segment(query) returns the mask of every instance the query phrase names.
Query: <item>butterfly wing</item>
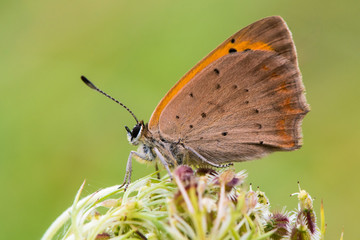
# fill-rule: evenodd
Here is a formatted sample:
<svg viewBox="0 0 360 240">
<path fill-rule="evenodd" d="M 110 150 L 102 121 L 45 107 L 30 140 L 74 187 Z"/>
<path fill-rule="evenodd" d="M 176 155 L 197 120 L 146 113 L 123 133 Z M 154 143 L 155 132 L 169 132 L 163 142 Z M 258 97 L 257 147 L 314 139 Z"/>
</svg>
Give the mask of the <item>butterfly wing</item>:
<svg viewBox="0 0 360 240">
<path fill-rule="evenodd" d="M 151 117 L 149 124 L 149 130 L 154 135 L 175 143 L 180 142 L 186 146 L 190 147 L 213 163 L 222 163 L 247 160 L 260 157 L 273 151 L 280 150 L 288 151 L 301 147 L 301 122 L 304 116 L 309 110 L 304 94 L 304 89 L 297 63 L 296 51 L 289 31 L 284 21 L 279 17 L 269 17 L 254 23 L 236 33 L 201 61 L 176 84 L 161 101 Z"/>
<path fill-rule="evenodd" d="M 233 51 L 243 51 L 247 49 L 268 51 L 275 52 L 287 59 L 297 68 L 297 61 L 296 52 L 290 33 L 284 20 L 278 16 L 272 16 L 258 21 L 248 26 L 236 33 L 225 41 L 203 59 L 196 65 L 173 86 L 160 102 L 154 111 L 149 122 L 149 130 L 155 133 L 159 131 L 159 119 L 165 107 L 171 100 L 191 79 L 211 63 Z"/>
<path fill-rule="evenodd" d="M 247 160 L 260 157 L 270 152 L 279 150 L 288 151 L 301 147 L 301 122 L 304 116 L 309 110 L 304 94 L 304 88 L 301 80 L 301 76 L 296 66 L 287 59 L 273 52 L 257 50 L 249 50 L 226 55 L 210 64 L 181 89 L 165 108 L 159 122 L 159 131 L 162 138 L 174 142 L 181 142 L 195 150 L 211 162 L 220 163 Z"/>
</svg>

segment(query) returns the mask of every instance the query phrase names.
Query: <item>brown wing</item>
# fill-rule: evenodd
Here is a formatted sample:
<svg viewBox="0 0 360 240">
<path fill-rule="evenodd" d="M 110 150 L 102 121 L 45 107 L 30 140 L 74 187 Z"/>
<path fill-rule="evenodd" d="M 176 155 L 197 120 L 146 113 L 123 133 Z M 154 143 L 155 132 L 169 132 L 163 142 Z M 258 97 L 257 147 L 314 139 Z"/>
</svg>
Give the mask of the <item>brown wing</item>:
<svg viewBox="0 0 360 240">
<path fill-rule="evenodd" d="M 161 114 L 166 106 L 177 94 L 184 86 L 206 67 L 220 58 L 226 55 L 230 52 L 236 51 L 239 52 L 247 49 L 268 51 L 271 52 L 275 52 L 287 59 L 297 68 L 297 60 L 295 48 L 292 39 L 291 34 L 286 24 L 282 18 L 278 16 L 271 16 L 273 17 L 268 17 L 255 22 L 236 33 L 225 41 L 203 59 L 175 84 L 173 88 L 167 93 L 157 106 L 152 115 L 149 122 L 149 128 L 153 133 L 157 134 L 159 121 Z"/>
<path fill-rule="evenodd" d="M 301 122 L 304 116 L 309 110 L 304 94 L 304 89 L 298 67 L 290 59 L 271 51 L 248 50 L 241 52 L 233 52 L 221 58 L 210 64 L 199 73 L 179 91 L 165 107 L 159 121 L 159 130 L 162 137 L 173 142 L 180 141 L 189 146 L 213 163 L 220 163 L 246 160 L 260 157 L 267 153 L 278 150 L 288 151 L 299 148 L 301 144 Z"/>
</svg>

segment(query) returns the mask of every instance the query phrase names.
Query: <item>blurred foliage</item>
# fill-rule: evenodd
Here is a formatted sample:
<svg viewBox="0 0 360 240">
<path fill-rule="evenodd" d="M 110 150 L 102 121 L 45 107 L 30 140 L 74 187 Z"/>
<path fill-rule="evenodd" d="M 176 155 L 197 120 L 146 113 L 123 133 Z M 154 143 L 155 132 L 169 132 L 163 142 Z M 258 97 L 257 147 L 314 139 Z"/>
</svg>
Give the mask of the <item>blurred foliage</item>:
<svg viewBox="0 0 360 240">
<path fill-rule="evenodd" d="M 237 169 L 247 169 L 252 183 L 269 193 L 274 208 L 285 205 L 292 206 L 293 199 L 283 197 L 293 190 L 298 180 L 315 198 L 315 209 L 320 209 L 320 200 L 323 199 L 328 227 L 327 239 L 339 239 L 343 226 L 346 239 L 356 239 L 357 233 L 356 220 L 359 214 L 356 203 L 360 197 L 360 192 L 356 190 L 359 182 L 360 154 L 356 150 L 360 134 L 359 87 L 358 72 L 359 58 L 359 1 L 352 0 L 338 1 L 286 1 L 282 0 L 266 1 L 205 0 L 195 1 L 125 1 L 121 0 L 111 1 L 80 0 L 76 1 L 12 1 L 2 0 L 0 4 L 0 179 L 2 191 L 0 229 L 2 239 L 38 239 L 59 214 L 70 205 L 79 185 L 86 178 L 89 191 L 121 183 L 125 172 L 125 163 L 132 147 L 127 143 L 124 126 L 132 127 L 134 121 L 126 111 L 88 88 L 79 79 L 83 73 L 99 87 L 128 105 L 140 119 L 147 121 L 158 102 L 171 86 L 198 61 L 234 32 L 257 20 L 270 15 L 281 15 L 287 22 L 292 31 L 298 51 L 300 66 L 312 110 L 304 120 L 304 146 L 301 150 L 290 153 L 276 153 L 265 159 L 236 165 Z M 153 167 L 135 163 L 133 176 L 134 180 L 153 171 Z"/>
</svg>

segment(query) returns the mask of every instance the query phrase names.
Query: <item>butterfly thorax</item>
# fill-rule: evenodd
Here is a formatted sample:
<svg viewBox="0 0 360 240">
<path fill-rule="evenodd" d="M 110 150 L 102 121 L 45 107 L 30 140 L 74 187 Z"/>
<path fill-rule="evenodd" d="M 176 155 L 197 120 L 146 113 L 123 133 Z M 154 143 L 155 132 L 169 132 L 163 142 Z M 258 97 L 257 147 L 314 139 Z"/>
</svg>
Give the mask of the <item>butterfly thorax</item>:
<svg viewBox="0 0 360 240">
<path fill-rule="evenodd" d="M 128 140 L 132 145 L 138 146 L 137 153 L 144 157 L 145 161 L 146 160 L 152 161 L 156 159 L 156 154 L 154 148 L 158 149 L 162 156 L 169 166 L 174 167 L 179 165 L 186 164 L 188 159 L 188 151 L 184 148 L 180 142 L 174 142 L 168 141 L 157 134 L 153 134 L 148 128 L 148 124 L 144 124 L 141 120 L 139 123 L 135 125 L 132 131 L 126 127 Z"/>
</svg>

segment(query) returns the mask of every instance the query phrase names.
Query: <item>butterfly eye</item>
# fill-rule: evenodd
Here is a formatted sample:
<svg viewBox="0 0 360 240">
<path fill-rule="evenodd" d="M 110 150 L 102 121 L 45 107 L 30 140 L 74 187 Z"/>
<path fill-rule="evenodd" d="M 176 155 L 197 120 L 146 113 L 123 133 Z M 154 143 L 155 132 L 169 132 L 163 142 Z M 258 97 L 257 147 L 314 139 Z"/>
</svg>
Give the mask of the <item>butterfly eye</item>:
<svg viewBox="0 0 360 240">
<path fill-rule="evenodd" d="M 131 134 L 132 138 L 133 139 L 139 138 L 138 137 L 138 136 L 141 131 L 140 132 L 141 128 L 141 125 L 140 124 L 136 125 L 133 129 Z"/>
</svg>

